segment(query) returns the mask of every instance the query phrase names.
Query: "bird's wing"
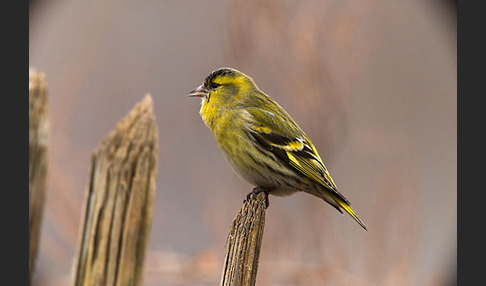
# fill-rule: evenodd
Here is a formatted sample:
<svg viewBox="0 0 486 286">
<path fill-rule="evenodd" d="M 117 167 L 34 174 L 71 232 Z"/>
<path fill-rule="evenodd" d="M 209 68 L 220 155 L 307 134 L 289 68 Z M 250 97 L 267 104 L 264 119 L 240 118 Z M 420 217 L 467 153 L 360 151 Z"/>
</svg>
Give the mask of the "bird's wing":
<svg viewBox="0 0 486 286">
<path fill-rule="evenodd" d="M 365 225 L 350 206 L 350 202 L 339 192 L 320 157 L 316 149 L 304 133 L 287 113 L 276 104 L 264 109 L 258 108 L 246 108 L 249 115 L 249 133 L 256 143 L 257 147 L 272 154 L 293 169 L 325 187 L 335 203 L 327 200 L 332 206 L 342 213 L 340 207 L 352 216 L 365 230 L 367 229 Z"/>
<path fill-rule="evenodd" d="M 259 147 L 271 152 L 285 164 L 296 170 L 302 174 L 325 187 L 340 197 L 346 202 L 349 203 L 339 192 L 330 175 L 312 143 L 305 134 L 290 117 L 288 114 L 283 111 L 277 110 L 267 111 L 255 108 L 248 108 L 247 110 L 250 115 L 249 132 L 252 137 L 259 146 Z"/>
</svg>

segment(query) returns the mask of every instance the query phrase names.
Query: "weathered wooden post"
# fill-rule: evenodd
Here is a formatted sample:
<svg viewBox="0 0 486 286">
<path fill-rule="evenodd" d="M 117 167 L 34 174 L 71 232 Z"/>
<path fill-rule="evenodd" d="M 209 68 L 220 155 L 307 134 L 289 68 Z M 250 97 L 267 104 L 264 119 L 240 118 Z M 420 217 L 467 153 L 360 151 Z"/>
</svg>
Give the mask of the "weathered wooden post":
<svg viewBox="0 0 486 286">
<path fill-rule="evenodd" d="M 243 206 L 233 221 L 227 240 L 226 247 L 226 254 L 223 269 L 222 277 L 220 286 L 232 286 L 255 285 L 257 271 L 265 221 L 265 214 L 268 201 L 268 197 L 266 193 L 262 192 L 257 195 L 252 195 L 245 201 Z"/>
<path fill-rule="evenodd" d="M 85 198 L 85 204 L 78 255 L 74 269 L 74 286 L 89 285 L 141 285 L 144 260 L 150 229 L 155 188 L 157 161 L 158 132 L 154 115 L 152 98 L 148 94 L 127 116 L 118 123 L 115 129 L 104 140 L 92 156 L 91 170 Z"/>
<path fill-rule="evenodd" d="M 44 73 L 30 69 L 29 72 L 29 285 L 32 279 L 39 238 L 41 221 L 45 198 L 45 190 L 47 170 L 47 152 L 49 133 L 49 124 L 47 102 L 47 91 Z"/>
</svg>

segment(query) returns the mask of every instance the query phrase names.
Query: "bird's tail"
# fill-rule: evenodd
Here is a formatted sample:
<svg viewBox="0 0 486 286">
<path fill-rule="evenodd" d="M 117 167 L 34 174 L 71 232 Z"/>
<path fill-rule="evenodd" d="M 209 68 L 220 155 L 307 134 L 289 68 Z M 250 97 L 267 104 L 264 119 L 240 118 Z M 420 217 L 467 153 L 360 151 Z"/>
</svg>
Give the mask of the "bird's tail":
<svg viewBox="0 0 486 286">
<path fill-rule="evenodd" d="M 351 204 L 344 200 L 339 196 L 330 192 L 329 193 L 329 194 L 336 203 L 342 208 L 359 224 L 367 231 L 367 229 L 365 225 L 357 215 L 352 209 L 350 206 L 350 205 Z"/>
</svg>

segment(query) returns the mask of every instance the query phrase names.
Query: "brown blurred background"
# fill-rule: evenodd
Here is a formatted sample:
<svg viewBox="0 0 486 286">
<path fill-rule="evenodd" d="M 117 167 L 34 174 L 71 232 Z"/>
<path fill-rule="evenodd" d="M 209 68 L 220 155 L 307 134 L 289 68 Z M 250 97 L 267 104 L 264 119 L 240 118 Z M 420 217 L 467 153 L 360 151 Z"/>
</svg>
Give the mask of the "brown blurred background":
<svg viewBox="0 0 486 286">
<path fill-rule="evenodd" d="M 303 193 L 283 198 L 271 196 L 256 285 L 456 285 L 457 199 L 456 150 L 457 46 L 456 1 L 341 0 L 323 1 L 221 1 L 37 1 L 29 2 L 29 65 L 45 72 L 48 84 L 51 127 L 47 196 L 35 276 L 33 285 L 69 285 L 77 242 L 91 153 L 119 120 L 148 92 L 153 96 L 160 140 L 156 197 L 143 285 L 214 285 L 219 283 L 226 239 L 231 222 L 251 187 L 230 170 L 219 151 L 210 132 L 199 117 L 200 101 L 185 96 L 213 70 L 223 66 L 234 67 L 253 77 L 260 88 L 278 101 L 295 119 L 315 144 L 338 186 L 368 227 L 366 233 L 348 216 L 342 216 L 324 202 Z"/>
</svg>

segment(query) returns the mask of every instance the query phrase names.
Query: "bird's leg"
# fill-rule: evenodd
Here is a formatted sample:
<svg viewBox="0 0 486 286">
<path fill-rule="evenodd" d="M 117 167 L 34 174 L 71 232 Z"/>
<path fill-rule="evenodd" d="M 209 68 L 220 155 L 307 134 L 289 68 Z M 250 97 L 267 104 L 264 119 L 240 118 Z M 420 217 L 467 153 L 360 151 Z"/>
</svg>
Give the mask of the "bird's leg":
<svg viewBox="0 0 486 286">
<path fill-rule="evenodd" d="M 256 195 L 255 196 L 262 192 L 266 193 L 265 200 L 266 207 L 267 209 L 269 205 L 269 201 L 268 197 L 269 193 L 272 189 L 272 188 L 257 186 L 259 187 L 256 187 L 250 192 L 246 195 L 246 199 L 242 202 L 246 202 L 252 195 Z"/>
</svg>

